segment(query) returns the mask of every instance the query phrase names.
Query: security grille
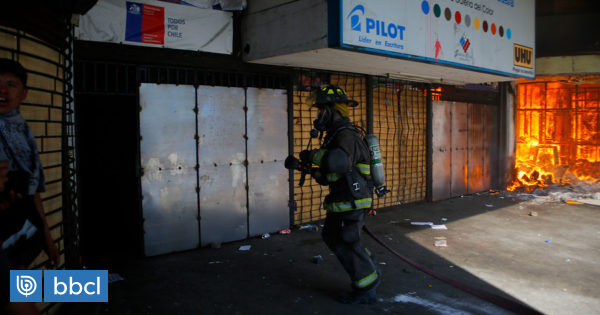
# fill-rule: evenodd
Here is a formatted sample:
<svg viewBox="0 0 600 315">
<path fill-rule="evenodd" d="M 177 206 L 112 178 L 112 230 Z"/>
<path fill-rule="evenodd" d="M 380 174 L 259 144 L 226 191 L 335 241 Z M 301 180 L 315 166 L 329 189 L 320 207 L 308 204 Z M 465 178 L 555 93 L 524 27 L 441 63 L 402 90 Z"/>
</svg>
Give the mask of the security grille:
<svg viewBox="0 0 600 315">
<path fill-rule="evenodd" d="M 295 75 L 293 90 L 293 112 L 292 116 L 293 132 L 293 152 L 296 157 L 310 142 L 313 148 L 318 148 L 320 144 L 318 139 L 310 140 L 310 131 L 313 127 L 312 123 L 316 116 L 316 111 L 311 109 L 307 101 L 311 89 L 322 84 L 334 84 L 344 88 L 350 98 L 359 101 L 359 106 L 350 109 L 350 118 L 352 122 L 366 130 L 372 130 L 379 139 L 385 167 L 386 183 L 391 192 L 382 198 L 375 198 L 374 208 L 378 208 L 396 205 L 400 203 L 419 201 L 425 199 L 426 189 L 426 151 L 427 122 L 425 85 L 410 85 L 406 82 L 390 80 L 382 78 L 372 79 L 365 76 L 352 74 L 309 71 L 298 71 Z M 300 173 L 294 172 L 293 180 L 291 207 L 294 212 L 294 223 L 299 224 L 323 219 L 326 214 L 321 202 L 327 193 L 327 187 L 319 185 L 307 175 L 304 187 L 299 187 Z M 372 126 L 369 125 L 369 117 L 372 117 Z"/>
<path fill-rule="evenodd" d="M 309 141 L 312 148 L 319 148 L 321 140 L 317 139 L 310 139 L 310 131 L 313 127 L 313 121 L 316 117 L 316 112 L 307 102 L 311 89 L 324 84 L 333 84 L 342 87 L 347 93 L 349 98 L 359 102 L 359 107 L 350 108 L 349 118 L 353 123 L 366 129 L 367 125 L 366 86 L 366 78 L 362 76 L 337 73 L 306 71 L 298 71 L 295 75 L 293 91 L 293 152 L 295 156 L 308 147 Z M 327 187 L 318 184 L 307 175 L 303 187 L 299 187 L 300 175 L 296 171 L 293 175 L 292 206 L 294 223 L 312 222 L 324 218 L 326 214 L 322 206 L 322 201 L 327 193 Z"/>
<path fill-rule="evenodd" d="M 427 137 L 427 118 L 426 87 L 422 85 L 408 84 L 404 82 L 388 80 L 381 78 L 376 80 L 373 89 L 373 100 L 374 134 L 379 138 L 386 175 L 386 183 L 391 192 L 381 198 L 375 198 L 374 207 L 377 208 L 424 200 L 426 195 Z"/>
</svg>

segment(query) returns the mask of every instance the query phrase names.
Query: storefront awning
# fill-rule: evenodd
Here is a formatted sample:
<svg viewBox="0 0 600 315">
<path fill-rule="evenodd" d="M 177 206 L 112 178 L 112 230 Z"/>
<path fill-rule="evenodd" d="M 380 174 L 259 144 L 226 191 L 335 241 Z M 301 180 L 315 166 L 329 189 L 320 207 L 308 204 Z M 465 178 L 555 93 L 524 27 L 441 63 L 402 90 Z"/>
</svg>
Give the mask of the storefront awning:
<svg viewBox="0 0 600 315">
<path fill-rule="evenodd" d="M 356 0 L 332 0 L 326 1 L 306 0 L 269 8 L 262 7 L 250 8 L 242 20 L 244 61 L 255 63 L 343 71 L 414 80 L 456 84 L 508 81 L 520 78 L 533 78 L 535 74 L 534 46 L 535 42 L 535 2 L 531 0 L 516 1 L 510 0 L 482 0 L 476 3 L 471 1 L 436 3 L 432 1 L 386 0 L 371 2 Z"/>
</svg>

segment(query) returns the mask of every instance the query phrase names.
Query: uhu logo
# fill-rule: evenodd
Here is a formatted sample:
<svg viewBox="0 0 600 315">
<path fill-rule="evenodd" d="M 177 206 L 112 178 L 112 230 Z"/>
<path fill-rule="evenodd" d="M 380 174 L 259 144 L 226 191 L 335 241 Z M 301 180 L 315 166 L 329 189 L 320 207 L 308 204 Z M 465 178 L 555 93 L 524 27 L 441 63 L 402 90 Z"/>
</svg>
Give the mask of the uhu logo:
<svg viewBox="0 0 600 315">
<path fill-rule="evenodd" d="M 533 68 L 533 49 L 528 47 L 515 44 L 514 45 L 514 65 L 517 66 L 529 68 Z"/>
</svg>

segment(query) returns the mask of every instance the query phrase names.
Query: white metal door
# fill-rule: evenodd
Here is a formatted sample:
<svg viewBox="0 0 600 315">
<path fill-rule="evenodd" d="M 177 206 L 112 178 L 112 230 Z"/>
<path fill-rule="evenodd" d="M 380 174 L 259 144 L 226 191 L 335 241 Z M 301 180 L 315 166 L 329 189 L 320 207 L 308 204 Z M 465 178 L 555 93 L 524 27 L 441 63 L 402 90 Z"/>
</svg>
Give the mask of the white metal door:
<svg viewBox="0 0 600 315">
<path fill-rule="evenodd" d="M 198 114 L 198 126 L 199 187 L 201 244 L 205 245 L 215 242 L 224 242 L 245 239 L 248 235 L 246 177 L 246 168 L 244 164 L 246 157 L 245 130 L 245 92 L 243 88 L 236 88 L 205 86 L 199 86 L 197 90 Z"/>
<path fill-rule="evenodd" d="M 195 97 L 195 90 L 193 86 L 183 86 L 148 84 L 142 84 L 139 89 L 141 110 L 140 115 L 140 147 L 143 172 L 141 179 L 145 255 L 150 256 L 199 247 L 199 242 L 197 197 L 196 190 L 196 151 L 195 136 L 196 132 Z"/>
<path fill-rule="evenodd" d="M 249 235 L 254 236 L 276 231 L 289 227 L 289 210 L 288 206 L 289 192 L 288 171 L 284 166 L 284 161 L 288 153 L 287 94 L 285 90 L 248 88 L 246 101 L 248 110 L 247 114 L 248 138 L 247 143 L 249 192 L 248 190 Z"/>
</svg>

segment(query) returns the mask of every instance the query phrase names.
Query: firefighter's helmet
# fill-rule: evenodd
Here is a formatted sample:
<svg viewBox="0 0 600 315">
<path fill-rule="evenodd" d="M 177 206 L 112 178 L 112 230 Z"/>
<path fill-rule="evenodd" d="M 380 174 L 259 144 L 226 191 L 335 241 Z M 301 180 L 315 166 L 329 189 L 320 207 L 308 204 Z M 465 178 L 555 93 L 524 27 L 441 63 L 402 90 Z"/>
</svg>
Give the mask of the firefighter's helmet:
<svg viewBox="0 0 600 315">
<path fill-rule="evenodd" d="M 314 90 L 311 96 L 311 106 L 320 107 L 327 105 L 333 105 L 336 103 L 345 103 L 350 107 L 354 107 L 358 106 L 358 102 L 354 100 L 349 99 L 346 93 L 343 89 L 338 86 L 334 85 L 324 85 Z"/>
</svg>

